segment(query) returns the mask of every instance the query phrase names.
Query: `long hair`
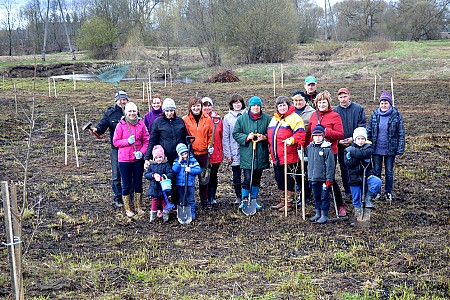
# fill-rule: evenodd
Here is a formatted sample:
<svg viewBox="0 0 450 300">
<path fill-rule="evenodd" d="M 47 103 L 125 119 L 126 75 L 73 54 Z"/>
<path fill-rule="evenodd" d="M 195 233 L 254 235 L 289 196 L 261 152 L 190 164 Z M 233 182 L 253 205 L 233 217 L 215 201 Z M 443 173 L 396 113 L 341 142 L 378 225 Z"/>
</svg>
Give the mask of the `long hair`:
<svg viewBox="0 0 450 300">
<path fill-rule="evenodd" d="M 200 97 L 196 96 L 192 96 L 189 98 L 188 105 L 188 110 L 187 114 L 188 116 L 191 112 L 191 107 L 194 105 L 199 104 L 197 103 L 201 104 L 201 108 L 203 109 L 203 105 Z"/>
</svg>

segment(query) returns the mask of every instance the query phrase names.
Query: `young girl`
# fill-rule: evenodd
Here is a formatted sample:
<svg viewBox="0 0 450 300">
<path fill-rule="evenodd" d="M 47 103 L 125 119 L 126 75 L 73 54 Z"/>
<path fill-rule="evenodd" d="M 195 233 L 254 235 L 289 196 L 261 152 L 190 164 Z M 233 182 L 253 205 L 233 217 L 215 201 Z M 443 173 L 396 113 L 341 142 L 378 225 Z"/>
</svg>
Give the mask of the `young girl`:
<svg viewBox="0 0 450 300">
<path fill-rule="evenodd" d="M 150 222 L 152 222 L 156 219 L 158 207 L 162 205 L 163 211 L 163 221 L 166 222 L 169 220 L 169 215 L 168 204 L 165 199 L 161 186 L 160 181 L 164 178 L 161 176 L 166 175 L 168 179 L 173 179 L 173 171 L 164 154 L 164 150 L 161 145 L 155 145 L 152 151 L 153 159 L 150 163 L 149 167 L 144 175 L 145 178 L 150 181 L 147 196 L 151 197 L 152 201 L 150 217 Z"/>
<path fill-rule="evenodd" d="M 196 205 L 194 197 L 195 187 L 195 177 L 201 173 L 201 168 L 195 157 L 188 152 L 188 148 L 183 144 L 181 143 L 176 146 L 176 150 L 180 158 L 174 161 L 172 168 L 173 172 L 177 174 L 176 177 L 176 183 L 180 198 L 180 202 L 182 205 L 184 198 L 182 197 L 186 197 L 185 202 L 190 206 L 191 210 L 192 219 L 195 219 Z M 185 188 L 187 186 L 186 196 L 185 194 Z M 188 174 L 186 183 L 186 173 Z"/>
</svg>

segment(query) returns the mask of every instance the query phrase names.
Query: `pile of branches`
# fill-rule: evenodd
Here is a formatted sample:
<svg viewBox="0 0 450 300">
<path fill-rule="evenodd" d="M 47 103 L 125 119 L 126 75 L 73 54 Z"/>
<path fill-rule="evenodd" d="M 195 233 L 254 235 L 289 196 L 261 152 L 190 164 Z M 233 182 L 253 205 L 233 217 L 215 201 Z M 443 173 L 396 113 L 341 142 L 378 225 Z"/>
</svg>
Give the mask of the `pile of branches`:
<svg viewBox="0 0 450 300">
<path fill-rule="evenodd" d="M 241 80 L 237 77 L 237 76 L 234 71 L 230 70 L 228 70 L 220 69 L 206 80 L 205 79 L 204 83 L 218 83 L 237 82 Z"/>
</svg>

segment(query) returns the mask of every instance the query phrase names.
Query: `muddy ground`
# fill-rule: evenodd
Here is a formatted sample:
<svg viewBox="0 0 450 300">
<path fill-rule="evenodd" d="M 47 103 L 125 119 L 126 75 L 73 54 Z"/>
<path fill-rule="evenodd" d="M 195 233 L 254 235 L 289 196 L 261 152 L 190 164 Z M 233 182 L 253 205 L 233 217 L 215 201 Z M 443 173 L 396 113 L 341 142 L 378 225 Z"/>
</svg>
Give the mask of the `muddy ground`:
<svg viewBox="0 0 450 300">
<path fill-rule="evenodd" d="M 35 109 L 36 123 L 28 165 L 28 207 L 35 212 L 23 222 L 25 299 L 450 299 L 449 265 L 450 247 L 448 236 L 450 225 L 449 201 L 450 113 L 450 83 L 442 81 L 409 81 L 395 83 L 395 103 L 404 117 L 406 136 L 406 152 L 396 160 L 394 202 L 390 205 L 384 201 L 376 203 L 377 209 L 372 215 L 370 229 L 351 228 L 347 220 L 321 225 L 302 220 L 301 211 L 289 213 L 288 217 L 270 210 L 277 197 L 272 170 L 265 170 L 260 197 L 264 209 L 251 217 L 245 217 L 232 203 L 231 168 L 221 165 L 219 189 L 219 203 L 215 209 L 198 211 L 198 218 L 191 225 L 181 225 L 174 219 L 167 224 L 160 222 L 149 224 L 148 217 L 130 219 L 112 205 L 112 192 L 110 188 L 109 138 L 97 140 L 81 131 L 77 144 L 80 168 L 76 166 L 73 144 L 69 136 L 68 165 L 64 164 L 64 113 L 73 119 L 73 107 L 76 107 L 79 130 L 86 121 L 98 122 L 106 108 L 112 104 L 113 88 L 108 84 L 91 82 L 79 83 L 75 92 L 71 82 L 57 81 L 58 95 L 49 97 L 45 79 L 37 84 Z M 24 111 L 30 116 L 32 81 L 21 82 L 17 95 L 18 115 L 14 96 L 8 80 L 0 98 L 2 108 L 0 138 L 0 179 L 16 182 L 21 194 L 24 172 L 19 162 L 24 163 L 29 139 L 21 129 L 27 130 L 28 123 Z M 186 114 L 186 100 L 192 94 L 207 95 L 213 99 L 217 110 L 224 116 L 231 93 L 241 93 L 246 99 L 255 94 L 263 98 L 263 110 L 271 114 L 274 110 L 271 83 L 253 84 L 241 82 L 230 84 L 175 84 L 171 87 L 155 86 L 155 91 L 175 99 L 179 116 Z M 372 100 L 373 88 L 368 80 L 348 82 L 322 82 L 320 88 L 335 92 L 340 86 L 348 86 L 355 101 L 365 106 L 368 117 L 378 104 Z M 11 299 L 7 248 L 2 246 L 0 268 L 0 298 Z M 142 101 L 142 83 L 127 82 L 121 84 L 144 112 L 147 106 Z M 278 94 L 287 94 L 299 88 L 300 84 L 290 82 Z M 390 89 L 390 82 L 380 81 L 379 90 Z M 0 241 L 7 241 L 3 224 L 0 228 Z M 307 205 L 307 218 L 312 214 L 313 208 Z M 347 204 L 348 214 L 352 214 L 351 204 Z M 149 201 L 144 205 L 149 212 Z"/>
</svg>

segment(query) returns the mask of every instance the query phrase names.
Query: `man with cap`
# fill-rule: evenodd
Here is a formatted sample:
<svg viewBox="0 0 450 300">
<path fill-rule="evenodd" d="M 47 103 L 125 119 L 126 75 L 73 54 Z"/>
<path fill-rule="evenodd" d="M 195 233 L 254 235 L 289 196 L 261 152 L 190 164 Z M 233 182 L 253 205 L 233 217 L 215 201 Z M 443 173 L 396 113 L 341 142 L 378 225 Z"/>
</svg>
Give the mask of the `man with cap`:
<svg viewBox="0 0 450 300">
<path fill-rule="evenodd" d="M 111 152 L 110 157 L 111 161 L 112 173 L 112 188 L 114 195 L 114 202 L 117 207 L 122 207 L 123 205 L 122 193 L 121 178 L 118 165 L 118 148 L 113 145 L 113 139 L 115 130 L 117 125 L 121 119 L 124 115 L 124 109 L 129 100 L 128 96 L 126 92 L 122 90 L 115 94 L 115 104 L 107 109 L 104 114 L 102 118 L 96 126 L 92 128 L 92 131 L 100 135 L 104 134 L 108 128 L 110 133 Z"/>
<path fill-rule="evenodd" d="M 304 87 L 305 91 L 301 91 L 301 90 L 294 92 L 293 95 L 295 95 L 300 94 L 306 101 L 309 105 L 315 109 L 315 107 L 314 100 L 319 92 L 317 90 L 318 85 L 317 83 L 317 79 L 313 76 L 309 76 L 305 78 L 304 83 Z"/>
<path fill-rule="evenodd" d="M 332 109 L 339 114 L 342 120 L 344 131 L 344 137 L 338 141 L 338 161 L 340 168 L 343 185 L 346 198 L 351 198 L 351 192 L 348 180 L 348 171 L 344 159 L 344 149 L 352 144 L 354 141 L 352 137 L 354 130 L 359 127 L 366 127 L 366 117 L 364 109 L 361 105 L 351 101 L 350 91 L 344 87 L 338 90 L 338 95 L 339 105 Z"/>
</svg>

